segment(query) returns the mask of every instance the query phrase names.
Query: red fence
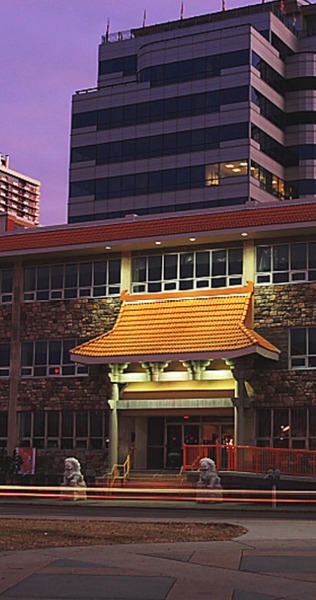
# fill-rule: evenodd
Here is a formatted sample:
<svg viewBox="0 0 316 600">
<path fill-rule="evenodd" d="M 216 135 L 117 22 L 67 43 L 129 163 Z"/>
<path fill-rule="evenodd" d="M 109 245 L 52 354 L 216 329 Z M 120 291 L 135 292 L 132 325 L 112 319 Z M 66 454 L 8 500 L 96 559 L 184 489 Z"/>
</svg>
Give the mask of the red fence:
<svg viewBox="0 0 316 600">
<path fill-rule="evenodd" d="M 184 445 L 184 471 L 199 469 L 200 460 L 207 457 L 213 459 L 216 464 L 217 470 L 238 471 L 260 473 L 267 473 L 269 469 L 279 469 L 283 475 L 292 475 L 312 477 L 316 477 L 316 451 L 253 447 L 248 446 L 218 445 Z"/>
</svg>

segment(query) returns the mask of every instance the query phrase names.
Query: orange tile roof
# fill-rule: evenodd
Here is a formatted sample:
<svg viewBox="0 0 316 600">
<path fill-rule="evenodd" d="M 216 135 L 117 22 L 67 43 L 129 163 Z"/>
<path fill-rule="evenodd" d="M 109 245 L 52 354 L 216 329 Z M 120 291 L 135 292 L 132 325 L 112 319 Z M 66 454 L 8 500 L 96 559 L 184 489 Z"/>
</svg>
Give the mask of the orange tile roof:
<svg viewBox="0 0 316 600">
<path fill-rule="evenodd" d="M 64 247 L 72 247 L 93 244 L 123 242 L 129 240 L 137 240 L 167 236 L 186 235 L 226 230 L 268 229 L 269 226 L 307 224 L 316 223 L 316 203 L 304 204 L 282 205 L 275 206 L 235 209 L 224 211 L 173 217 L 149 219 L 138 217 L 135 221 L 127 222 L 123 219 L 114 223 L 105 223 L 92 225 L 82 224 L 75 226 L 66 226 L 57 229 L 51 228 L 39 228 L 21 233 L 0 236 L 0 252 L 13 252 Z"/>
<path fill-rule="evenodd" d="M 123 301 L 117 322 L 111 331 L 83 344 L 72 351 L 72 360 L 85 359 L 81 362 L 95 362 L 102 363 L 178 359 L 196 360 L 204 358 L 227 358 L 254 352 L 258 352 L 277 359 L 279 350 L 245 325 L 253 292 L 253 282 L 246 287 L 188 292 L 178 292 L 159 294 L 136 295 L 122 294 Z"/>
</svg>

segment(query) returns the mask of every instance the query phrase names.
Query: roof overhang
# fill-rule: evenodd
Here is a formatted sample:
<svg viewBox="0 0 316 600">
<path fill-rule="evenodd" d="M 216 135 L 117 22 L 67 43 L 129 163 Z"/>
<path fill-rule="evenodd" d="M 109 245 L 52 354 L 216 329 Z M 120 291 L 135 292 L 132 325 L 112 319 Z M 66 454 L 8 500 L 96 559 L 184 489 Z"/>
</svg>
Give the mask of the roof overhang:
<svg viewBox="0 0 316 600">
<path fill-rule="evenodd" d="M 148 362 L 183 361 L 194 361 L 219 359 L 228 360 L 243 356 L 254 354 L 258 354 L 266 358 L 274 360 L 279 360 L 279 353 L 263 348 L 258 345 L 242 349 L 223 352 L 207 352 L 180 354 L 171 353 L 159 354 L 155 354 L 108 356 L 94 357 L 76 354 L 70 354 L 72 361 L 87 365 L 100 364 L 136 363 Z"/>
</svg>

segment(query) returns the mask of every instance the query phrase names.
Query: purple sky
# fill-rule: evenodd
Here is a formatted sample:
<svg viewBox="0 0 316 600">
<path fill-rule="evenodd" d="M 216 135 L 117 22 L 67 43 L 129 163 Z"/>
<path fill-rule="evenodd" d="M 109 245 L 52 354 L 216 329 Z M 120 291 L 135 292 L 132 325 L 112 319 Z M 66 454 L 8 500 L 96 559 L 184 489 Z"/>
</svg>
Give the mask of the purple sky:
<svg viewBox="0 0 316 600">
<path fill-rule="evenodd" d="M 107 18 L 111 18 L 111 32 L 128 30 L 142 25 L 143 13 L 147 9 L 147 25 L 180 18 L 181 0 L 136 0 L 132 1 L 94 0 L 0 0 L 0 153 L 10 155 L 10 168 L 41 181 L 42 185 L 40 222 L 44 225 L 59 224 L 67 222 L 68 179 L 71 96 L 76 90 L 95 86 L 97 75 L 97 53 L 101 35 L 105 33 Z M 184 0 L 184 17 L 221 10 L 221 0 Z M 259 0 L 226 0 L 226 10 L 248 4 L 255 4 Z"/>
</svg>

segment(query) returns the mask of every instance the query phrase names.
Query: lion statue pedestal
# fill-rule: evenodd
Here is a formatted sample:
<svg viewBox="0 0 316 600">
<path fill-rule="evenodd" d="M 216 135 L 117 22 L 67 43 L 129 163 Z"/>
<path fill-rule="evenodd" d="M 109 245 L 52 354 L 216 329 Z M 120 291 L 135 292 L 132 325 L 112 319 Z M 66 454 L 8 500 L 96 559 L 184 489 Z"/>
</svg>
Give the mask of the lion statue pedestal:
<svg viewBox="0 0 316 600">
<path fill-rule="evenodd" d="M 210 501 L 218 501 L 222 500 L 222 490 L 221 481 L 218 475 L 216 470 L 216 466 L 215 462 L 211 459 L 207 458 L 203 458 L 200 462 L 200 470 L 199 479 L 197 485 L 197 493 L 196 498 L 197 502 Z"/>
<path fill-rule="evenodd" d="M 84 500 L 87 498 L 86 491 L 86 484 L 83 476 L 81 472 L 81 467 L 79 462 L 76 458 L 73 457 L 65 459 L 65 467 L 61 492 L 63 495 L 63 499 L 70 500 Z"/>
</svg>

